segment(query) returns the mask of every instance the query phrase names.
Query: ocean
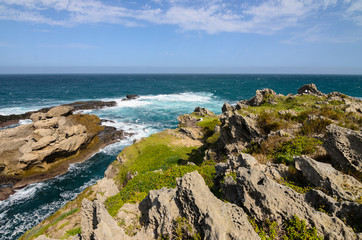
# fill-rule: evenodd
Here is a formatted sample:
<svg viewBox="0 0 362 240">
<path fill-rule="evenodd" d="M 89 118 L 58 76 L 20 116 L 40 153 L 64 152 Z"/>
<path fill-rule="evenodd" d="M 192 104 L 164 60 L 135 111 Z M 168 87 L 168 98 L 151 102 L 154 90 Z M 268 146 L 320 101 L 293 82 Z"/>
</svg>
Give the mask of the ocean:
<svg viewBox="0 0 362 240">
<path fill-rule="evenodd" d="M 182 114 L 191 113 L 196 106 L 205 107 L 219 115 L 222 105 L 226 102 L 233 104 L 242 99 L 248 99 L 252 97 L 257 89 L 270 88 L 277 92 L 285 95 L 291 93 L 296 94 L 299 87 L 308 83 L 314 83 L 320 91 L 327 93 L 335 91 L 341 92 L 354 97 L 362 98 L 362 75 L 264 75 L 253 74 L 245 75 L 171 74 L 153 75 L 139 74 L 96 74 L 92 75 L 80 74 L 62 75 L 0 75 L 0 115 L 17 114 L 46 107 L 78 101 L 99 100 L 117 102 L 117 106 L 98 110 L 88 110 L 83 112 L 97 115 L 101 118 L 113 121 L 104 123 L 134 134 L 133 136 L 104 148 L 83 163 L 72 164 L 66 174 L 44 182 L 30 185 L 18 191 L 6 200 L 0 202 L 0 238 L 4 240 L 19 238 L 23 233 L 36 225 L 75 197 L 87 187 L 93 185 L 98 179 L 102 178 L 107 167 L 121 150 L 132 143 L 134 139 L 138 139 L 163 130 L 167 128 L 175 128 L 177 124 L 177 117 Z M 120 101 L 128 94 L 138 94 L 140 98 L 129 101 Z M 22 121 L 22 125 L 30 121 Z"/>
</svg>

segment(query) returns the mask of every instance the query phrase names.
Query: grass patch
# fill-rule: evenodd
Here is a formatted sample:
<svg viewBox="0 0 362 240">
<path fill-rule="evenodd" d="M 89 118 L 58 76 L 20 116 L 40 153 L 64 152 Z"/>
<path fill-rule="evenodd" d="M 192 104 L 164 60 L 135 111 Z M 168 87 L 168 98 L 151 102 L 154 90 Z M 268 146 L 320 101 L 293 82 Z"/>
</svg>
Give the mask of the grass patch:
<svg viewBox="0 0 362 240">
<path fill-rule="evenodd" d="M 20 236 L 19 240 L 24 240 L 33 239 L 41 235 L 45 234 L 45 233 L 48 229 L 50 227 L 56 224 L 60 221 L 73 214 L 78 211 L 79 211 L 79 208 L 76 208 L 62 214 L 58 217 L 55 218 L 55 215 L 50 216 L 47 220 L 48 220 L 51 222 L 42 227 L 36 228 L 30 230 L 25 234 L 21 237 Z"/>
<path fill-rule="evenodd" d="M 79 227 L 80 228 L 76 228 L 66 231 L 66 232 L 63 238 L 63 239 L 67 239 L 68 237 L 73 236 L 80 234 L 81 234 L 81 228 Z"/>
<path fill-rule="evenodd" d="M 248 218 L 250 223 L 258 234 L 262 240 L 272 240 L 276 239 L 291 240 L 321 240 L 324 238 L 317 235 L 317 231 L 315 227 L 307 227 L 305 220 L 301 220 L 295 215 L 288 220 L 284 221 L 282 225 L 278 225 L 276 221 L 271 221 L 268 219 L 260 223 L 256 223 L 256 221 L 252 218 Z"/>
<path fill-rule="evenodd" d="M 287 164 L 291 164 L 294 163 L 293 157 L 295 156 L 299 156 L 305 154 L 311 154 L 315 152 L 318 148 L 318 147 L 322 145 L 322 142 L 316 139 L 308 137 L 303 136 L 299 136 L 295 138 L 281 144 L 274 149 L 273 156 L 276 162 L 281 163 Z"/>
<path fill-rule="evenodd" d="M 107 199 L 106 203 L 106 207 L 111 216 L 115 216 L 118 212 L 121 207 L 126 203 L 135 203 L 140 201 L 144 199 L 147 195 L 150 190 L 154 190 L 159 189 L 163 187 L 172 188 L 176 188 L 176 178 L 181 177 L 185 174 L 196 170 L 203 176 L 205 181 L 207 185 L 211 188 L 213 187 L 213 182 L 212 180 L 215 174 L 214 163 L 207 162 L 200 166 L 192 165 L 175 165 L 164 171 L 160 172 L 147 172 L 136 176 L 127 183 L 121 190 L 118 194 Z"/>
</svg>

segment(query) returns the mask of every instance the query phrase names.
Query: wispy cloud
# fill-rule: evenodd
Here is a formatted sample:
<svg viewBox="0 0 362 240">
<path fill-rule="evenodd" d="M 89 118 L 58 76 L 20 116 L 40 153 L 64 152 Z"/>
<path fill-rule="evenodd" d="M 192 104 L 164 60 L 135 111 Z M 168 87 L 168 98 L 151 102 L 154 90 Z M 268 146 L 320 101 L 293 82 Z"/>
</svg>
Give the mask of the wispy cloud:
<svg viewBox="0 0 362 240">
<path fill-rule="evenodd" d="M 178 26 L 181 31 L 201 31 L 211 34 L 222 32 L 230 32 L 272 34 L 287 28 L 304 25 L 307 19 L 320 14 L 327 9 L 338 5 L 342 6 L 337 14 L 341 17 L 347 17 L 357 25 L 362 25 L 362 2 L 358 0 L 279 0 L 257 1 L 245 1 L 241 2 L 233 1 L 213 0 L 209 1 L 203 0 L 195 1 L 181 0 L 150 0 L 149 4 L 132 7 L 121 5 L 111 4 L 97 0 L 0 0 L 0 20 L 22 21 L 31 23 L 66 26 L 70 27 L 81 24 L 105 23 L 118 24 L 131 27 L 149 24 L 165 24 Z M 47 14 L 47 9 L 57 13 L 52 15 Z M 127 0 L 121 3 L 126 4 Z"/>
</svg>

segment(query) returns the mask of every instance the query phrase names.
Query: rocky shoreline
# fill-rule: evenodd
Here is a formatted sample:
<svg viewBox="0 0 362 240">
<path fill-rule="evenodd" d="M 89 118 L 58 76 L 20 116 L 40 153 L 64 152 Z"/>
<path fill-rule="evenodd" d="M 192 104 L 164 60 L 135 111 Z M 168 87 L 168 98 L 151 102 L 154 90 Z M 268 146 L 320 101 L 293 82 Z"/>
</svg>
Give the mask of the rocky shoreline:
<svg viewBox="0 0 362 240">
<path fill-rule="evenodd" d="M 74 111 L 88 109 L 101 108 L 107 106 L 114 106 L 115 102 L 77 102 L 71 104 L 63 105 L 47 109 L 42 109 L 38 111 L 21 115 L 13 116 L 13 120 L 18 120 L 24 117 L 28 117 L 34 122 L 29 124 L 7 129 L 0 131 L 0 201 L 5 199 L 15 192 L 14 190 L 22 188 L 32 183 L 43 181 L 65 173 L 68 171 L 69 164 L 84 161 L 105 146 L 125 137 L 123 131 L 117 131 L 115 127 L 101 126 L 101 121 L 96 115 L 80 114 L 73 114 Z"/>
<path fill-rule="evenodd" d="M 0 128 L 6 127 L 12 125 L 19 124 L 20 119 L 21 120 L 30 119 L 30 116 L 35 113 L 45 113 L 49 111 L 49 110 L 54 107 L 46 107 L 48 108 L 43 108 L 39 110 L 27 112 L 23 114 L 22 114 L 0 115 Z M 86 110 L 99 109 L 106 107 L 111 107 L 116 106 L 116 102 L 114 101 L 105 102 L 103 101 L 87 101 L 85 102 L 77 102 L 61 105 L 62 106 L 68 106 L 73 107 L 74 111 L 82 110 Z"/>
<path fill-rule="evenodd" d="M 220 116 L 198 106 L 193 113 L 180 116 L 178 128 L 164 131 L 138 141 L 123 150 L 108 168 L 103 178 L 53 215 L 23 235 L 20 239 L 50 240 L 55 239 L 89 240 L 96 239 L 267 239 L 362 239 L 362 179 L 361 175 L 362 153 L 362 101 L 336 92 L 327 94 L 321 93 L 313 83 L 299 88 L 298 94 L 283 96 L 270 89 L 258 90 L 252 99 L 239 101 L 235 106 L 224 104 Z"/>
</svg>

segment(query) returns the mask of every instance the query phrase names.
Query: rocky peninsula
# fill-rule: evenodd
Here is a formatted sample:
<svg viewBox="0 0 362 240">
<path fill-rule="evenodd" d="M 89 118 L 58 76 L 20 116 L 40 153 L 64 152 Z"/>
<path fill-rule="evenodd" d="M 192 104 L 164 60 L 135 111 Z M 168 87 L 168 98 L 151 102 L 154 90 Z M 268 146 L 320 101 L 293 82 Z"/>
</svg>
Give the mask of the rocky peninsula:
<svg viewBox="0 0 362 240">
<path fill-rule="evenodd" d="M 101 126 L 101 121 L 96 115 L 82 114 L 72 114 L 76 110 L 94 108 L 109 106 L 109 103 L 93 102 L 78 102 L 76 103 L 59 106 L 34 112 L 29 117 L 33 123 L 3 130 L 0 131 L 0 200 L 5 199 L 17 189 L 22 188 L 31 183 L 43 181 L 67 172 L 70 163 L 80 162 L 85 160 L 105 146 L 119 139 L 124 137 L 122 131 L 117 131 L 114 127 Z"/>
<path fill-rule="evenodd" d="M 258 90 L 252 99 L 239 101 L 235 106 L 225 103 L 219 116 L 198 106 L 193 113 L 180 116 L 178 128 L 164 131 L 139 140 L 122 151 L 108 168 L 104 177 L 54 214 L 23 235 L 20 239 L 50 240 L 55 239 L 89 240 L 124 239 L 352 239 L 362 239 L 362 177 L 361 173 L 362 157 L 362 101 L 337 92 L 326 94 L 320 92 L 313 83 L 300 87 L 298 94 L 280 95 L 269 89 Z"/>
</svg>

